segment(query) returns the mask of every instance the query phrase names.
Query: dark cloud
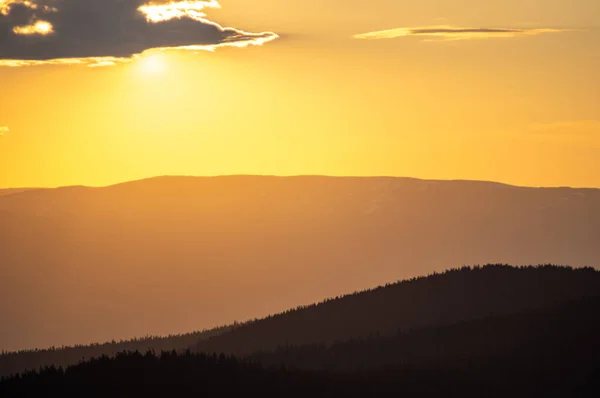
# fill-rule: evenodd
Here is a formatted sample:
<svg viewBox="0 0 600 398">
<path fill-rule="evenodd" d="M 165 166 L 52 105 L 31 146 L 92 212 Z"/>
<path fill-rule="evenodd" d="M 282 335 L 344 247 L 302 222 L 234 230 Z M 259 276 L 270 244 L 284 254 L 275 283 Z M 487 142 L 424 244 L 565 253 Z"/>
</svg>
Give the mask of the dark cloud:
<svg viewBox="0 0 600 398">
<path fill-rule="evenodd" d="M 131 0 L 0 0 L 0 62 L 17 65 L 48 61 L 72 60 L 110 58 L 129 58 L 146 50 L 156 48 L 190 47 L 195 48 L 203 47 L 210 48 L 222 46 L 243 46 L 263 43 L 274 39 L 278 36 L 272 32 L 252 33 L 233 28 L 225 28 L 205 18 L 204 9 L 219 7 L 217 0 L 183 1 L 173 1 L 169 7 L 165 1 Z M 144 13 L 140 7 L 149 5 L 154 14 Z"/>
</svg>

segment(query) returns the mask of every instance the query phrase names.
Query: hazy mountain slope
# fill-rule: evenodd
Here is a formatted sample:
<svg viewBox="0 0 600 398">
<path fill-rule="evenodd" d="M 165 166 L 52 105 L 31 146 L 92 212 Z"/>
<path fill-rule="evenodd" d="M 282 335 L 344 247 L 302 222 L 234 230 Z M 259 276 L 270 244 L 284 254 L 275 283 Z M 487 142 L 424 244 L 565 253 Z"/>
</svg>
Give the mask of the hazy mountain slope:
<svg viewBox="0 0 600 398">
<path fill-rule="evenodd" d="M 577 266 L 600 264 L 600 190 L 584 189 L 531 189 L 479 182 L 441 182 L 396 178 L 258 177 L 242 176 L 210 178 L 158 178 L 103 188 L 77 187 L 30 191 L 0 197 L 0 323 L 10 326 L 0 328 L 0 350 L 91 342 L 132 337 L 137 335 L 178 333 L 279 312 L 296 305 L 458 265 L 497 262 L 518 264 L 559 263 Z"/>
<path fill-rule="evenodd" d="M 490 266 L 476 269 L 465 268 L 391 285 L 273 316 L 237 327 L 233 330 L 199 342 L 196 347 L 201 351 L 233 353 L 237 355 L 248 354 L 262 350 L 271 350 L 280 346 L 319 343 L 329 343 L 368 336 L 375 333 L 383 335 L 416 329 L 449 324 L 496 315 L 517 313 L 546 308 L 556 303 L 583 297 L 600 297 L 600 272 L 590 268 L 578 269 L 551 266 L 519 268 L 504 266 Z"/>
</svg>

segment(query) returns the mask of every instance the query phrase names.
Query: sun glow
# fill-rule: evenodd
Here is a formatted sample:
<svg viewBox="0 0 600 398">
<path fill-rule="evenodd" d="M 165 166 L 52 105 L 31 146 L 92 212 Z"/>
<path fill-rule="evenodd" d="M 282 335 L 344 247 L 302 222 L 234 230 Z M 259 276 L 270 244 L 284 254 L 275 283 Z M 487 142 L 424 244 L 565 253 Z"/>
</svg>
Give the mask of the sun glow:
<svg viewBox="0 0 600 398">
<path fill-rule="evenodd" d="M 19 26 L 13 28 L 13 32 L 18 35 L 48 35 L 53 33 L 54 31 L 52 24 L 46 21 L 42 21 L 40 20 L 31 25 Z"/>
<path fill-rule="evenodd" d="M 150 76 L 154 76 L 159 75 L 165 72 L 166 68 L 166 63 L 164 54 L 160 53 L 153 53 L 148 55 L 141 58 L 140 63 L 141 68 L 144 74 Z"/>
</svg>

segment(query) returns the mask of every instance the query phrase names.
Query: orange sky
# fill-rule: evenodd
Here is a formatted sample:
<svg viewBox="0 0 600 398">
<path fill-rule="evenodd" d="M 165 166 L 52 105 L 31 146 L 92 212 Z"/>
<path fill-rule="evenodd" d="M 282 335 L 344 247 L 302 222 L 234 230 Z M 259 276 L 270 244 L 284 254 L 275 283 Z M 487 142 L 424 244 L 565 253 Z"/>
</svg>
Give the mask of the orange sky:
<svg viewBox="0 0 600 398">
<path fill-rule="evenodd" d="M 220 0 L 221 8 L 205 9 L 207 20 L 257 34 L 271 31 L 280 37 L 259 46 L 218 48 L 214 51 L 173 51 L 144 53 L 132 62 L 97 68 L 80 65 L 44 65 L 0 68 L 0 187 L 82 185 L 103 185 L 157 175 L 277 174 L 390 175 L 448 179 L 481 179 L 536 186 L 600 186 L 600 32 L 596 26 L 600 8 L 598 0 L 496 0 L 378 1 L 336 0 L 326 1 Z"/>
</svg>

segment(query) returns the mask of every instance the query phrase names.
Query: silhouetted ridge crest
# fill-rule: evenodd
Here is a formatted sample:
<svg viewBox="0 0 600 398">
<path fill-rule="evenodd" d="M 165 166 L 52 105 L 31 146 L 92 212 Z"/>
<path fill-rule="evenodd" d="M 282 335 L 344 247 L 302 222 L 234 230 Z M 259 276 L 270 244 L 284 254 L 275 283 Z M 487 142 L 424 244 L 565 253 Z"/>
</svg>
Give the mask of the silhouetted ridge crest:
<svg viewBox="0 0 600 398">
<path fill-rule="evenodd" d="M 464 267 L 406 280 L 332 299 L 327 299 L 317 304 L 298 307 L 279 314 L 237 325 L 230 331 L 198 343 L 196 347 L 199 351 L 247 354 L 262 350 L 272 350 L 279 346 L 319 343 L 329 344 L 335 341 L 367 336 L 375 332 L 386 335 L 409 330 L 456 323 L 462 321 L 545 308 L 559 302 L 600 295 L 600 273 L 592 268 L 577 268 L 549 265 L 514 267 L 498 264 L 481 267 Z"/>
</svg>

